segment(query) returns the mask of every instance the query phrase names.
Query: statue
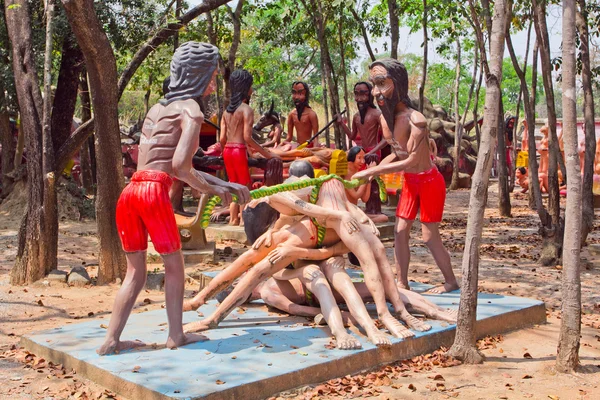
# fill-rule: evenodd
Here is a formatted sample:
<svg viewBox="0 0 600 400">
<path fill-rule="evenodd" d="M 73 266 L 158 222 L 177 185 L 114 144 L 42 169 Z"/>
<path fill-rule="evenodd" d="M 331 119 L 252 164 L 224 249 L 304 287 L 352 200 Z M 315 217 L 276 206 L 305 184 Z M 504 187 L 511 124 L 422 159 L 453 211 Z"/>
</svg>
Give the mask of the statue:
<svg viewBox="0 0 600 400">
<path fill-rule="evenodd" d="M 254 112 L 248 104 L 252 94 L 253 77 L 247 70 L 235 70 L 230 77 L 231 97 L 230 102 L 222 116 L 220 142 L 223 149 L 223 158 L 229 181 L 250 187 L 252 183 L 248 165 L 248 157 L 247 146 L 267 159 L 274 157 L 252 138 L 252 129 L 254 122 Z M 230 225 L 240 225 L 240 204 L 233 201 L 230 205 Z"/>
<path fill-rule="evenodd" d="M 546 124 L 539 130 L 543 135 L 543 137 L 539 143 L 537 151 L 540 155 L 540 161 L 538 171 L 546 175 L 548 174 L 549 156 L 548 150 L 548 146 L 549 140 L 548 141 L 549 128 Z"/>
<path fill-rule="evenodd" d="M 182 308 L 184 289 L 184 262 L 181 250 L 181 242 L 169 196 L 169 189 L 174 177 L 205 193 L 215 194 L 230 203 L 233 193 L 243 202 L 247 202 L 250 196 L 248 189 L 243 186 L 225 182 L 193 169 L 192 158 L 199 144 L 199 130 L 204 118 L 199 103 L 200 98 L 214 92 L 216 86 L 215 79 L 218 69 L 218 49 L 209 44 L 188 41 L 178 48 L 173 57 L 170 69 L 171 77 L 170 90 L 165 99 L 151 108 L 145 119 L 140 140 L 138 166 L 130 184 L 123 190 L 116 209 L 117 227 L 127 259 L 127 274 L 117 294 L 105 341 L 98 351 L 100 355 L 114 353 L 142 345 L 144 343 L 120 341 L 120 337 L 135 301 L 146 282 L 146 248 L 149 234 L 158 253 L 162 256 L 165 266 L 165 293 L 169 330 L 166 347 L 173 348 L 206 339 L 201 335 L 184 334 L 182 327 Z"/>
<path fill-rule="evenodd" d="M 412 225 L 419 210 L 424 239 L 444 277 L 445 283 L 429 291 L 433 293 L 441 293 L 455 290 L 459 287 L 452 269 L 450 256 L 443 244 L 439 232 L 439 224 L 442 218 L 446 192 L 444 179 L 432 161 L 429 143 L 429 133 L 425 117 L 411 107 L 411 102 L 408 96 L 408 76 L 405 66 L 396 60 L 387 58 L 373 62 L 370 67 L 370 79 L 374 86 L 373 94 L 382 112 L 381 122 L 385 139 L 392 149 L 392 153 L 377 166 L 358 172 L 353 178 L 366 180 L 378 175 L 393 172 L 404 171 L 405 180 L 401 198 L 396 211 L 395 248 L 399 284 L 401 288 L 408 289 L 408 271 L 410 260 L 409 238 Z"/>
<path fill-rule="evenodd" d="M 297 137 L 297 142 L 301 144 L 307 141 L 318 131 L 318 118 L 316 113 L 309 105 L 310 91 L 309 87 L 305 82 L 297 81 L 292 84 L 292 99 L 296 108 L 289 113 L 287 135 L 285 142 L 291 142 L 294 137 L 294 130 L 296 131 Z M 319 144 L 317 138 L 308 144 L 308 148 L 315 147 L 315 143 Z"/>
<path fill-rule="evenodd" d="M 379 185 L 375 180 L 362 185 L 357 188 L 351 189 L 346 188 L 346 194 L 350 202 L 357 205 L 360 198 L 366 205 L 370 201 L 371 211 L 376 211 L 373 215 L 367 210 L 366 214 L 374 223 L 382 223 L 388 221 L 388 217 L 384 214 L 381 213 L 381 203 L 379 193 Z M 358 146 L 354 146 L 349 150 L 347 155 L 348 163 L 348 172 L 345 178 L 350 181 L 356 173 L 366 167 L 370 168 L 376 165 L 376 163 L 373 159 L 367 167 L 365 160 L 365 149 Z M 378 199 L 378 210 L 377 212 L 377 205 L 372 204 Z M 372 197 L 376 197 L 375 201 L 370 200 Z M 371 156 L 376 157 L 376 155 Z"/>
<path fill-rule="evenodd" d="M 267 202 L 281 213 L 286 215 L 301 214 L 312 218 L 303 218 L 298 222 L 274 233 L 271 240 L 260 241 L 258 249 L 253 249 L 240 256 L 237 261 L 216 277 L 207 288 L 200 293 L 190 302 L 192 307 L 198 307 L 212 294 L 227 286 L 255 263 L 227 298 L 212 315 L 201 321 L 186 325 L 186 332 L 200 331 L 216 327 L 233 309 L 245 301 L 259 282 L 281 270 L 296 258 L 292 253 L 273 262 L 264 259 L 271 243 L 292 245 L 296 247 L 311 248 L 335 244 L 341 240 L 357 257 L 365 274 L 366 282 L 375 301 L 380 321 L 396 337 L 409 337 L 415 335 L 404 327 L 389 311 L 386 301 L 387 294 L 398 316 L 411 328 L 422 331 L 432 329 L 429 325 L 423 323 L 408 313 L 401 300 L 394 279 L 383 245 L 376 236 L 377 230 L 375 226 L 361 210 L 347 200 L 342 183 L 336 179 L 330 179 L 323 183 L 318 190 L 317 204 L 311 204 L 290 193 L 280 193 L 260 200 Z"/>
<path fill-rule="evenodd" d="M 381 112 L 375 107 L 372 91 L 372 85 L 367 82 L 357 82 L 354 87 L 354 97 L 357 105 L 358 111 L 353 117 L 351 131 L 340 116 L 337 117 L 337 123 L 345 132 L 349 139 L 364 149 L 367 154 L 377 154 L 381 159 L 381 149 L 388 144 L 381 140 L 382 133 L 380 120 Z"/>
</svg>

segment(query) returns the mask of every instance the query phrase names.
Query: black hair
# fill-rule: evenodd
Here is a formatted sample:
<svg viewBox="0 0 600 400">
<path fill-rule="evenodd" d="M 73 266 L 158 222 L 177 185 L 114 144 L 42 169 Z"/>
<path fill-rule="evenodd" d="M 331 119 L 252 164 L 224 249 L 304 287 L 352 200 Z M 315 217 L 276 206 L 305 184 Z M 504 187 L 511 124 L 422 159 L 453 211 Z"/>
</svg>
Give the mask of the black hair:
<svg viewBox="0 0 600 400">
<path fill-rule="evenodd" d="M 306 98 L 305 103 L 308 105 L 310 97 L 310 89 L 307 83 L 306 83 L 302 81 L 294 81 L 292 84 L 292 89 L 295 85 L 299 84 L 303 85 L 304 88 L 306 92 Z"/>
<path fill-rule="evenodd" d="M 347 161 L 350 162 L 354 162 L 356 158 L 356 156 L 361 152 L 359 151 L 364 151 L 364 148 L 360 146 L 354 146 L 348 151 L 347 156 Z"/>
<path fill-rule="evenodd" d="M 314 178 L 314 169 L 312 165 L 308 161 L 302 160 L 296 160 L 290 165 L 289 170 L 289 176 L 301 177 L 306 175 L 310 178 Z"/>
<path fill-rule="evenodd" d="M 519 170 L 519 172 L 524 175 L 528 172 L 527 171 L 525 167 L 521 167 L 517 169 Z"/>
<path fill-rule="evenodd" d="M 376 107 L 374 103 L 374 98 L 372 93 L 373 87 L 369 82 L 363 81 L 359 81 L 361 82 L 357 82 L 354 86 L 354 90 L 356 90 L 356 87 L 359 85 L 365 85 L 368 87 L 369 93 L 369 98 L 368 103 L 369 101 L 369 107 L 373 108 L 377 108 Z"/>
<path fill-rule="evenodd" d="M 244 101 L 249 99 L 249 91 L 251 87 L 253 82 L 253 78 L 251 74 L 247 71 L 242 69 L 243 70 L 235 70 L 231 75 L 229 79 L 231 91 L 231 98 L 229 104 L 226 109 L 227 112 L 232 113 L 241 105 Z"/>
</svg>

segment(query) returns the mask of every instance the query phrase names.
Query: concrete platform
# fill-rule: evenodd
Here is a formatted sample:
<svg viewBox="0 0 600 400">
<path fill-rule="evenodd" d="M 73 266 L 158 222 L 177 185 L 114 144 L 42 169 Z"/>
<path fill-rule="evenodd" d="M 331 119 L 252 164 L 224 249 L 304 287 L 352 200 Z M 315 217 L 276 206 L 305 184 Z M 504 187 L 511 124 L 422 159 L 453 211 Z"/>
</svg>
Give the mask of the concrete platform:
<svg viewBox="0 0 600 400">
<path fill-rule="evenodd" d="M 408 340 L 394 339 L 390 349 L 378 349 L 360 335 L 363 349 L 353 351 L 331 350 L 324 347 L 331 341 L 328 327 L 309 327 L 305 318 L 291 317 L 268 311 L 264 305 L 257 304 L 237 309 L 217 329 L 206 332 L 209 341 L 194 344 L 172 351 L 160 346 L 111 356 L 100 357 L 94 352 L 100 345 L 106 332 L 100 325 L 109 323 L 107 319 L 74 324 L 26 336 L 21 339 L 21 345 L 37 355 L 75 370 L 80 374 L 130 399 L 261 399 L 281 391 L 307 384 L 320 382 L 432 351 L 442 346 L 449 346 L 453 341 L 456 326 L 432 320 L 433 329 Z M 479 297 L 477 329 L 478 338 L 546 322 L 544 302 L 529 299 L 481 293 Z M 122 338 L 143 340 L 147 343 L 163 344 L 167 339 L 165 309 L 131 315 Z M 458 307 L 459 292 L 427 297 L 443 307 Z M 190 322 L 201 318 L 194 312 L 184 313 L 184 322 Z M 206 315 L 214 310 L 215 303 L 211 302 L 200 309 Z M 424 290 L 427 285 L 415 285 L 413 289 Z"/>
</svg>

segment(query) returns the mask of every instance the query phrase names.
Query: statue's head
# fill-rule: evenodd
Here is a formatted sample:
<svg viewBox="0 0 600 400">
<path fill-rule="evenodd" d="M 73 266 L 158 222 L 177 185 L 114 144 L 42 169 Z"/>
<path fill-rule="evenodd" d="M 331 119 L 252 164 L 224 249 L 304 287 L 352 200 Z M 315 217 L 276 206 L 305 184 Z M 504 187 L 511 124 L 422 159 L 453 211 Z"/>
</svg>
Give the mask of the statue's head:
<svg viewBox="0 0 600 400">
<path fill-rule="evenodd" d="M 298 119 L 300 119 L 303 112 L 306 107 L 310 107 L 309 105 L 310 91 L 308 84 L 301 81 L 297 81 L 292 83 L 292 99 L 298 113 Z"/>
<path fill-rule="evenodd" d="M 231 97 L 230 102 L 226 110 L 227 112 L 232 113 L 243 103 L 249 103 L 252 93 L 253 76 L 248 71 L 241 69 L 243 70 L 235 70 L 231 75 L 229 79 L 231 91 Z"/>
<path fill-rule="evenodd" d="M 211 44 L 190 41 L 181 45 L 175 52 L 172 59 L 170 67 L 170 82 L 168 88 L 168 92 L 165 96 L 167 104 L 174 101 L 192 99 L 199 99 L 214 92 L 216 85 L 215 79 L 218 71 L 219 50 Z"/>
<path fill-rule="evenodd" d="M 405 66 L 397 60 L 390 58 L 384 58 L 373 62 L 370 66 L 370 80 L 374 86 L 372 93 L 390 129 L 393 130 L 394 122 L 395 109 L 398 103 L 402 103 L 408 107 L 413 107 L 408 94 L 408 75 Z"/>
<path fill-rule="evenodd" d="M 291 176 L 300 177 L 307 176 L 310 178 L 314 178 L 314 169 L 312 165 L 308 161 L 302 160 L 296 160 L 290 165 L 289 170 L 289 175 Z"/>
<path fill-rule="evenodd" d="M 350 164 L 350 162 L 354 163 L 355 166 L 360 169 L 361 168 L 365 165 L 365 152 L 363 147 L 357 146 L 355 146 L 348 150 L 347 156 L 347 160 Z"/>
<path fill-rule="evenodd" d="M 374 98 L 372 93 L 373 87 L 370 83 L 362 81 L 355 84 L 354 89 L 354 96 L 361 119 L 361 123 L 363 123 L 367 112 L 369 108 L 375 108 L 374 102 Z"/>
</svg>

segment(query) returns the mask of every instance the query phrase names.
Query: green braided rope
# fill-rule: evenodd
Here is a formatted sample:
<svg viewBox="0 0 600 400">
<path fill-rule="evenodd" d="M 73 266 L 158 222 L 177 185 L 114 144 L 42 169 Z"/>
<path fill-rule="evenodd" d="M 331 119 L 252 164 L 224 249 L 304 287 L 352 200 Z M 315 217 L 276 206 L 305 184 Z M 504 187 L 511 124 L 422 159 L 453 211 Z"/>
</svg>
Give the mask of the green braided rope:
<svg viewBox="0 0 600 400">
<path fill-rule="evenodd" d="M 345 188 L 354 188 L 359 186 L 364 183 L 356 179 L 349 181 L 345 180 L 334 174 L 330 174 L 318 178 L 314 178 L 295 181 L 297 182 L 284 183 L 272 186 L 264 186 L 250 192 L 252 199 L 256 199 L 272 195 L 278 193 L 296 190 L 311 186 L 320 187 L 323 183 L 331 179 L 336 179 L 343 183 Z M 208 201 L 202 213 L 201 220 L 201 225 L 204 230 L 209 225 L 211 213 L 220 200 L 219 196 L 213 196 Z M 234 201 L 237 201 L 237 196 L 233 196 Z M 313 201 L 311 192 L 311 202 Z M 318 196 L 318 188 L 316 192 Z"/>
<path fill-rule="evenodd" d="M 388 198 L 385 184 L 383 181 L 380 177 L 381 176 L 377 176 L 373 179 L 378 183 L 379 187 L 379 195 L 381 202 L 386 203 Z"/>
</svg>

